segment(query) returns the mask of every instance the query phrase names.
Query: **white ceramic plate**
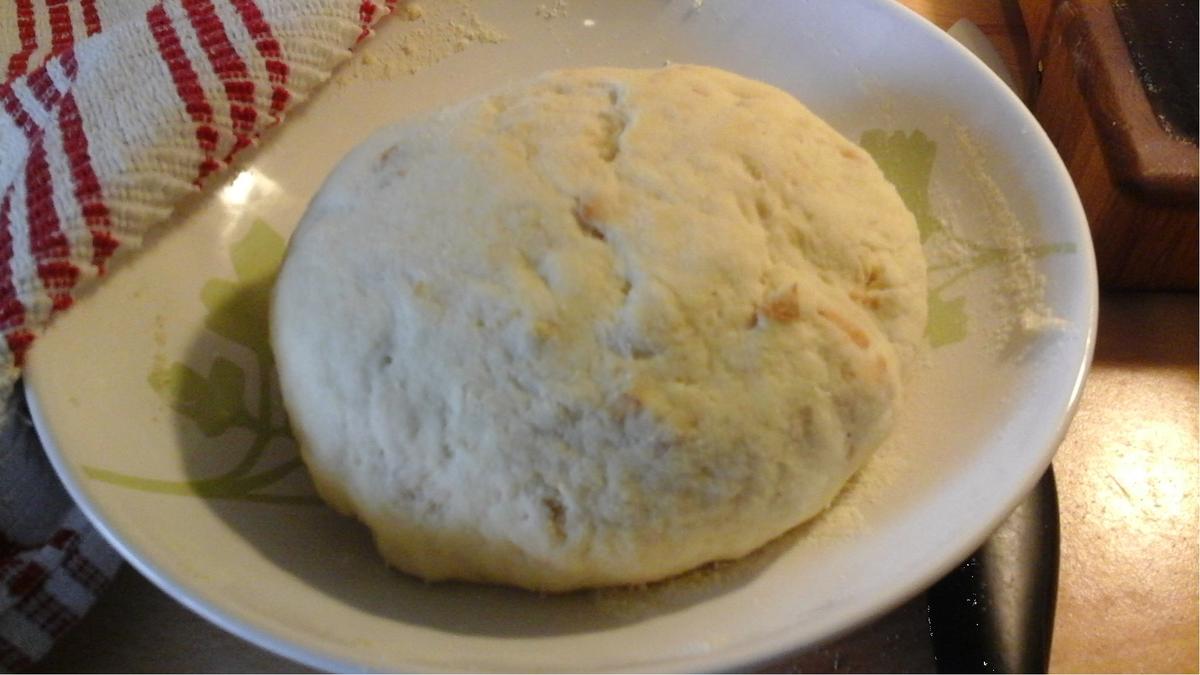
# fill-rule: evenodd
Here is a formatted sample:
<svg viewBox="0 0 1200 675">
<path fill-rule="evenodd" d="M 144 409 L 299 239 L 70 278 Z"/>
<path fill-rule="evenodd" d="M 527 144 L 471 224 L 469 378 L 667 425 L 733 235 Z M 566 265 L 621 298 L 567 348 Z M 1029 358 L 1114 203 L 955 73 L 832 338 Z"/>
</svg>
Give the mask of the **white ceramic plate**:
<svg viewBox="0 0 1200 675">
<path fill-rule="evenodd" d="M 1035 121 L 997 78 L 960 46 L 907 10 L 883 1 L 709 0 L 697 9 L 691 0 L 625 2 L 569 0 L 563 17 L 539 17 L 537 0 L 478 0 L 475 11 L 509 37 L 499 44 L 479 44 L 416 73 L 386 81 L 353 76 L 324 90 L 225 183 L 192 204 L 139 255 L 57 322 L 34 349 L 27 374 L 36 422 L 58 472 L 77 501 L 140 570 L 191 608 L 253 642 L 316 667 L 338 670 L 698 670 L 744 668 L 850 629 L 918 592 L 971 552 L 1044 471 L 1069 421 L 1090 359 L 1096 316 L 1094 261 L 1085 221 L 1067 174 Z M 264 343 L 265 293 L 285 238 L 334 161 L 375 127 L 550 67 L 580 65 L 659 66 L 666 60 L 716 65 L 783 87 L 878 156 L 920 217 L 931 263 L 931 355 L 915 375 L 896 435 L 826 515 L 748 559 L 638 591 L 606 591 L 551 597 L 474 585 L 427 585 L 384 569 L 362 528 L 317 504 L 285 429 Z M 378 49 L 417 25 L 393 21 L 367 49 Z"/>
</svg>

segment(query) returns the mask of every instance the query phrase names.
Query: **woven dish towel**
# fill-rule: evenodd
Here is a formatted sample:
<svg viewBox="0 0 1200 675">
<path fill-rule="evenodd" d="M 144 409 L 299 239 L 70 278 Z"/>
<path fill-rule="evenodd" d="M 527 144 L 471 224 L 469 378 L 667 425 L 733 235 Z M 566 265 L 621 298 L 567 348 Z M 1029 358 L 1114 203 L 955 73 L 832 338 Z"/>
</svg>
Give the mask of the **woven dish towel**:
<svg viewBox="0 0 1200 675">
<path fill-rule="evenodd" d="M 6 402 L 0 424 L 0 667 L 15 671 L 30 667 L 83 615 L 119 567 L 119 559 L 65 494 L 49 467 L 26 415 L 17 381 L 26 352 L 52 315 L 69 308 L 80 286 L 102 278 L 110 261 L 137 248 L 146 230 L 164 220 L 181 198 L 198 189 L 312 92 L 392 8 L 392 0 L 2 0 L 0 10 L 0 206 L 0 401 Z"/>
</svg>

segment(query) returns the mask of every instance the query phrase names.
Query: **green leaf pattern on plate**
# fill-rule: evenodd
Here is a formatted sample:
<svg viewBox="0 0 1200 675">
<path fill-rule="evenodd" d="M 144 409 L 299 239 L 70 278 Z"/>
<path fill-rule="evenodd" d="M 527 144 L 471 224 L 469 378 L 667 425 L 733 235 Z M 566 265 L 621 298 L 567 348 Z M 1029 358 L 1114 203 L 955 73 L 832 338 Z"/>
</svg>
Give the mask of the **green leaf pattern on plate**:
<svg viewBox="0 0 1200 675">
<path fill-rule="evenodd" d="M 949 263 L 929 267 L 928 319 L 926 333 L 932 348 L 938 348 L 961 342 L 969 336 L 970 326 L 965 295 L 950 296 L 950 289 L 964 278 L 988 267 L 1006 264 L 1019 253 L 1036 259 L 1053 254 L 1074 252 L 1074 246 L 1070 243 L 1032 246 L 1023 251 L 1015 251 L 961 237 L 935 215 L 929 193 L 930 182 L 937 152 L 937 144 L 919 129 L 911 131 L 872 129 L 861 134 L 860 144 L 874 159 L 916 219 L 921 239 L 927 250 L 937 246 L 951 246 L 965 253 Z"/>
<path fill-rule="evenodd" d="M 922 242 L 945 230 L 944 223 L 934 215 L 929 196 L 929 186 L 937 148 L 936 143 L 918 130 L 906 135 L 903 131 L 886 132 L 880 128 L 863 132 L 859 144 L 873 157 L 888 180 L 893 183 L 904 202 L 916 219 Z"/>
<path fill-rule="evenodd" d="M 269 340 L 268 321 L 271 291 L 275 277 L 282 262 L 285 246 L 283 238 L 261 221 L 256 221 L 245 236 L 231 248 L 230 254 L 237 280 L 214 279 L 207 282 L 201 292 L 201 299 L 208 311 L 205 321 L 206 329 L 254 351 L 257 357 L 268 363 L 273 363 Z"/>
<path fill-rule="evenodd" d="M 931 292 L 928 298 L 928 318 L 926 330 L 926 334 L 931 346 L 935 348 L 961 341 L 967 337 L 967 318 L 965 308 L 966 297 L 961 296 L 948 300 L 942 298 L 941 293 Z"/>
<path fill-rule="evenodd" d="M 83 468 L 91 478 L 133 489 L 151 492 L 270 503 L 320 503 L 313 496 L 278 494 L 264 491 L 303 467 L 298 456 L 267 463 L 263 458 L 273 441 L 291 438 L 279 395 L 269 337 L 268 321 L 271 289 L 283 258 L 286 241 L 263 222 L 257 220 L 229 251 L 236 279 L 210 279 L 201 289 L 200 298 L 207 311 L 203 324 L 207 330 L 252 352 L 257 373 L 257 401 L 251 406 L 245 397 L 247 377 L 243 367 L 223 355 L 216 355 L 205 374 L 182 362 L 157 362 L 146 379 L 161 400 L 177 414 L 193 423 L 208 438 L 216 438 L 237 427 L 253 434 L 239 461 L 219 476 L 181 481 L 173 481 L 145 478 L 88 466 Z"/>
<path fill-rule="evenodd" d="M 204 375 L 181 363 L 173 363 L 168 366 L 161 365 L 152 370 L 148 379 L 150 384 L 162 399 L 179 414 L 190 418 L 207 437 L 219 436 L 234 426 L 253 427 L 256 422 L 246 409 L 243 393 L 245 384 L 245 377 L 242 368 L 226 358 L 218 356 L 212 365 L 208 374 Z"/>
</svg>

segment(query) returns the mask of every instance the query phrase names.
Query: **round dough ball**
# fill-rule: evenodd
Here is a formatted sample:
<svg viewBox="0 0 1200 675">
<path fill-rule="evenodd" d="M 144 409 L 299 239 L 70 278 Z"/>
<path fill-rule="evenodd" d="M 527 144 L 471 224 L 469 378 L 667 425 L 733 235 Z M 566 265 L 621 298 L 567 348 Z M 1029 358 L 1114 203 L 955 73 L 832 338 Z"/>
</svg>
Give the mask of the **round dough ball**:
<svg viewBox="0 0 1200 675">
<path fill-rule="evenodd" d="M 713 561 L 740 557 L 821 511 L 887 433 L 900 400 L 902 371 L 921 343 L 926 314 L 925 264 L 914 219 L 870 157 L 781 90 L 712 68 L 674 66 L 655 70 L 590 69 L 556 72 L 376 133 L 343 160 L 315 197 L 293 238 L 273 298 L 272 337 L 289 418 L 317 488 L 329 504 L 366 522 L 388 562 L 421 578 L 495 582 L 548 591 L 652 581 Z"/>
</svg>

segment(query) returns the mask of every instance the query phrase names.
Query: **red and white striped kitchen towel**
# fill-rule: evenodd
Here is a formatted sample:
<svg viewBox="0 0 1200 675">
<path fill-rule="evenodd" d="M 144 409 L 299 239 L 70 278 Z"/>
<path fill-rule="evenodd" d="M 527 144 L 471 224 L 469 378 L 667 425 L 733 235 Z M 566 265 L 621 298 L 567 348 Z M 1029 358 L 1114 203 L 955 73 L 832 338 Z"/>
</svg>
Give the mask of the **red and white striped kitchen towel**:
<svg viewBox="0 0 1200 675">
<path fill-rule="evenodd" d="M 114 256 L 137 248 L 145 231 L 164 220 L 182 197 L 197 190 L 319 86 L 397 0 L 0 0 L 0 226 L 0 401 L 8 401 L 0 426 L 0 666 L 16 671 L 32 665 L 84 613 L 120 562 L 55 482 L 13 391 L 26 352 L 51 316 L 70 307 L 79 288 L 101 277 Z"/>
</svg>

